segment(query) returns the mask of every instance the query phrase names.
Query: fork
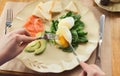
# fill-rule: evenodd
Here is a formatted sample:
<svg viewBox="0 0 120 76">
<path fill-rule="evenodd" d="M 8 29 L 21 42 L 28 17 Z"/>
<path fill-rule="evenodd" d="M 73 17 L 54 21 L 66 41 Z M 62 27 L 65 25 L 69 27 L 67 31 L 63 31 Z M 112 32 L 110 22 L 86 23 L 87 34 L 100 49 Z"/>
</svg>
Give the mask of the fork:
<svg viewBox="0 0 120 76">
<path fill-rule="evenodd" d="M 59 35 L 48 33 L 43 36 L 36 38 L 39 39 L 58 39 L 59 37 Z M 75 50 L 71 44 L 70 42 L 69 44 L 70 46 L 74 55 L 75 56 L 78 63 L 80 63 L 80 60 L 76 52 L 75 51 Z"/>
<path fill-rule="evenodd" d="M 38 39 L 57 39 L 58 37 L 58 35 L 50 33 L 46 33 L 46 34 L 42 36 L 37 38 Z"/>
<path fill-rule="evenodd" d="M 11 27 L 11 24 L 13 20 L 13 10 L 11 9 L 7 9 L 7 13 L 6 20 L 5 33 L 6 35 L 7 31 L 7 28 Z"/>
</svg>

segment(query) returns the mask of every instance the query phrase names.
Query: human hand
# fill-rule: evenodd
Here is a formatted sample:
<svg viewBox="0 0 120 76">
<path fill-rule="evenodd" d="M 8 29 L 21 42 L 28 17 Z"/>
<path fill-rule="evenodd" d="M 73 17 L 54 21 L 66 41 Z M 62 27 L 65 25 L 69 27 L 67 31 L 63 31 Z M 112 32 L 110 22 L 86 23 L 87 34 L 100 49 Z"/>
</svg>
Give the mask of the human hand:
<svg viewBox="0 0 120 76">
<path fill-rule="evenodd" d="M 6 62 L 12 59 L 22 52 L 22 51 L 28 43 L 36 39 L 35 37 L 29 37 L 29 33 L 24 29 L 18 29 L 20 30 L 16 30 L 9 33 L 4 36 L 0 39 L 0 65 L 1 65 Z"/>
<path fill-rule="evenodd" d="M 93 64 L 89 65 L 83 62 L 80 62 L 80 64 L 83 69 L 83 71 L 81 72 L 79 76 L 105 76 L 105 73 L 97 66 Z"/>
</svg>

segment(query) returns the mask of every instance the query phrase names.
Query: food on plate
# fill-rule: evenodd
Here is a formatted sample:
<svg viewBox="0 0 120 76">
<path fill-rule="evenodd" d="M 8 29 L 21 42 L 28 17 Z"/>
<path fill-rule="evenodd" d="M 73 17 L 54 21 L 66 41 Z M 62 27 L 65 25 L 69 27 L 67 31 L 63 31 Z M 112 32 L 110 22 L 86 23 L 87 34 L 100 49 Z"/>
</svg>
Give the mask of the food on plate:
<svg viewBox="0 0 120 76">
<path fill-rule="evenodd" d="M 65 10 L 75 12 L 73 13 L 78 13 L 78 10 L 74 2 L 72 0 L 65 8 Z"/>
<path fill-rule="evenodd" d="M 44 8 L 42 9 L 48 13 L 50 13 L 50 11 L 53 5 L 53 1 L 52 0 L 48 1 L 43 3 L 44 2 L 40 2 L 38 6 L 42 8 Z"/>
<path fill-rule="evenodd" d="M 44 3 L 40 2 L 36 7 L 33 13 L 33 15 L 37 16 L 43 19 L 49 20 L 50 21 L 52 17 L 51 13 L 49 12 L 51 8 L 47 6 L 53 6 L 49 4 L 51 3 L 50 2 L 48 3 Z"/>
<path fill-rule="evenodd" d="M 33 52 L 37 49 L 40 48 L 41 45 L 39 40 L 36 40 L 28 44 L 24 50 L 27 52 Z"/>
<path fill-rule="evenodd" d="M 57 43 L 61 46 L 65 48 L 69 46 L 69 42 L 71 45 L 72 37 L 70 30 L 65 26 L 59 26 L 56 32 L 56 35 L 59 37 L 56 39 L 56 43 Z M 64 24 L 63 23 L 63 25 L 64 25 Z"/>
<path fill-rule="evenodd" d="M 84 23 L 79 19 L 81 18 L 79 14 L 76 14 L 70 11 L 71 12 L 69 12 L 65 15 L 61 16 L 60 19 L 56 20 L 53 20 L 51 25 L 49 33 L 52 33 L 57 35 L 59 37 L 52 43 L 56 43 L 56 46 L 57 44 L 59 48 L 65 51 L 70 52 L 71 52 L 72 49 L 71 48 L 69 44 L 70 44 L 75 48 L 77 48 L 80 43 L 84 43 L 88 42 L 88 40 L 86 36 L 87 36 L 87 32 L 84 32 L 84 27 L 85 27 Z"/>
<path fill-rule="evenodd" d="M 65 18 L 60 20 L 58 24 L 58 28 L 56 32 L 56 35 L 59 36 L 57 40 L 56 38 L 56 43 L 57 43 L 63 47 L 68 47 L 70 42 L 71 45 L 72 37 L 71 33 L 69 29 L 71 29 L 74 25 L 74 21 L 73 17 L 67 17 Z"/>
<path fill-rule="evenodd" d="M 40 48 L 36 49 L 35 50 L 34 54 L 37 55 L 42 54 L 44 51 L 47 45 L 47 41 L 43 39 L 40 40 L 41 45 Z"/>
<path fill-rule="evenodd" d="M 39 5 L 37 5 L 35 9 L 33 10 L 32 14 L 43 19 L 44 19 L 43 15 L 41 14 L 39 9 L 38 6 L 41 5 L 43 5 L 43 2 L 40 2 Z"/>
<path fill-rule="evenodd" d="M 52 20 L 52 18 L 52 14 L 56 13 L 60 13 L 63 9 L 62 7 L 61 0 L 49 0 L 51 1 L 44 2 L 40 2 L 36 7 L 34 10 L 32 15 L 28 20 L 24 26 L 31 35 L 32 36 L 38 36 L 35 34 L 40 33 L 42 34 L 44 31 L 46 31 L 45 33 L 49 33 L 56 34 L 57 38 L 53 40 L 48 40 L 51 41 L 56 45 L 57 45 L 57 47 L 65 51 L 71 52 L 72 50 L 73 49 L 69 46 L 71 45 L 75 48 L 77 48 L 80 43 L 84 43 L 88 42 L 88 40 L 86 36 L 87 36 L 87 32 L 85 32 L 83 31 L 85 26 L 83 22 L 80 19 L 80 14 L 76 14 L 78 13 L 78 10 L 74 2 L 73 1 L 69 2 L 69 4 L 65 6 L 64 11 L 66 11 L 67 9 L 68 13 L 67 14 L 62 16 L 58 19 L 57 20 Z M 30 52 L 34 52 L 35 55 L 39 55 L 40 54 L 44 51 L 46 47 L 46 42 L 47 44 L 46 40 L 39 40 L 34 47 L 34 49 L 32 46 L 28 45 L 26 51 Z M 45 20 L 52 21 L 52 25 L 50 27 L 50 31 L 47 31 L 44 28 L 43 23 L 41 23 Z M 39 44 L 41 45 L 38 45 Z M 37 47 L 38 46 L 40 47 Z"/>
<path fill-rule="evenodd" d="M 40 37 L 44 35 L 44 26 L 42 22 L 42 18 L 41 20 L 40 18 L 33 15 L 31 16 L 30 16 L 24 26 L 24 28 L 31 34 L 29 35 L 36 37 L 34 36 L 39 37 Z M 37 40 L 33 41 L 26 46 L 24 50 L 24 51 L 32 53 L 30 52 L 34 52 L 34 55 L 38 55 L 44 52 L 44 51 L 46 47 L 46 40 L 42 39 L 41 40 Z"/>
<path fill-rule="evenodd" d="M 74 22 L 75 22 L 73 18 L 74 17 L 67 17 L 65 18 L 60 20 L 58 26 L 58 28 L 62 26 L 66 26 L 69 30 L 70 29 L 74 26 Z"/>
<path fill-rule="evenodd" d="M 60 13 L 50 12 L 52 15 L 51 21 L 48 20 L 43 17 L 39 11 L 39 8 L 37 14 L 35 15 L 33 13 L 36 7 L 39 3 L 43 4 L 45 3 L 51 6 L 51 2 L 48 1 L 58 1 L 56 0 L 36 0 L 36 1 L 27 5 L 16 17 L 12 24 L 13 24 L 12 28 L 21 28 L 26 19 L 29 19 L 30 16 L 33 15 L 38 17 L 42 20 L 44 27 L 44 31 L 43 33 L 39 32 L 39 34 L 34 35 L 38 37 L 39 37 L 43 34 L 50 33 L 57 34 L 57 32 L 58 30 L 58 28 L 62 28 L 66 29 L 63 32 L 67 33 L 65 34 L 66 38 L 69 36 L 70 37 L 72 37 L 72 40 L 71 39 L 65 39 L 65 37 L 63 36 L 59 37 L 58 41 L 58 43 L 57 42 L 57 36 L 56 39 L 52 40 L 46 40 L 45 49 L 43 48 L 42 52 L 38 50 L 37 51 L 35 50 L 32 52 L 23 51 L 17 58 L 19 58 L 25 65 L 25 66 L 34 71 L 36 71 L 42 73 L 50 73 L 48 72 L 55 73 L 60 73 L 67 70 L 71 70 L 77 66 L 79 65 L 74 57 L 74 56 L 70 47 L 68 42 L 70 42 L 71 41 L 71 43 L 77 53 L 79 58 L 83 61 L 87 61 L 88 60 L 95 49 L 98 43 L 99 38 L 99 34 L 98 29 L 99 31 L 99 25 L 93 13 L 78 0 L 60 0 L 63 8 L 61 12 Z M 65 9 L 69 4 L 72 1 L 76 7 L 78 11 L 78 13 L 74 12 L 75 11 L 69 12 L 69 10 L 65 10 Z M 44 43 L 40 42 L 39 40 L 40 46 L 38 49 L 44 45 Z M 34 43 L 32 46 L 36 45 L 38 45 Z M 59 30 L 60 32 L 58 32 L 59 33 L 62 31 L 63 30 Z M 63 45 L 59 44 L 60 41 L 62 44 Z M 61 25 L 64 24 L 65 24 L 65 26 Z M 48 10 L 43 9 L 46 11 Z M 46 4 L 45 7 L 47 6 L 48 7 Z M 66 41 L 69 40 L 71 40 L 70 41 Z M 89 41 L 89 42 L 86 41 L 90 40 Z M 41 16 L 36 16 L 39 15 Z M 36 54 L 34 53 L 37 52 Z M 73 24 L 74 22 L 74 26 Z M 58 25 L 59 23 L 59 27 Z M 69 34 L 68 33 L 69 30 Z M 87 33 L 88 31 L 88 35 Z M 47 2 L 49 3 L 46 3 Z"/>
<path fill-rule="evenodd" d="M 40 18 L 33 15 L 32 16 L 31 15 L 25 24 L 24 23 L 24 28 L 29 32 L 31 36 L 35 37 L 37 33 L 42 32 L 44 32 L 44 26 L 41 19 Z"/>
<path fill-rule="evenodd" d="M 53 0 L 53 4 L 51 9 L 50 12 L 53 13 L 59 13 L 63 10 L 62 7 L 61 0 Z"/>
<path fill-rule="evenodd" d="M 33 41 L 26 46 L 24 50 L 26 52 L 31 52 L 29 53 L 33 52 L 35 54 L 33 55 L 38 55 L 43 53 L 47 45 L 47 41 L 43 39 L 39 39 L 41 40 L 37 40 Z M 43 33 L 39 32 L 37 35 L 37 37 L 39 37 L 43 35 Z"/>
<path fill-rule="evenodd" d="M 45 3 L 41 2 L 38 4 L 33 12 L 33 15 L 37 16 L 45 20 L 51 21 L 52 19 L 52 14 L 55 13 L 59 13 L 63 10 L 62 9 L 61 1 L 59 0 L 55 1 L 57 0 L 49 0 L 51 1 L 43 2 Z"/>
</svg>

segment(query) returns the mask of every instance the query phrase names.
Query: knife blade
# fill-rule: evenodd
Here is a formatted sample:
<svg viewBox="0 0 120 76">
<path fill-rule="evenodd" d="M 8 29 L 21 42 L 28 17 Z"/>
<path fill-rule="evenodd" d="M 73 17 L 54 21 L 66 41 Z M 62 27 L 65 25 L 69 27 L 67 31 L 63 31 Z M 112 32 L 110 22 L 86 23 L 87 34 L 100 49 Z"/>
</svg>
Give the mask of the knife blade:
<svg viewBox="0 0 120 76">
<path fill-rule="evenodd" d="M 81 61 L 78 56 L 76 52 L 75 51 L 74 47 L 69 43 L 70 47 L 72 48 L 72 52 L 76 59 L 78 63 L 79 65 Z M 84 75 L 87 76 L 87 72 L 85 71 L 84 70 Z M 81 66 L 81 65 L 80 64 L 80 66 Z M 82 69 L 83 69 L 83 68 L 82 67 Z"/>
<path fill-rule="evenodd" d="M 100 23 L 99 34 L 99 39 L 97 48 L 96 55 L 95 64 L 99 66 L 101 69 L 101 47 L 103 39 L 104 34 L 104 30 L 105 20 L 105 15 L 103 15 L 105 14 L 101 15 L 100 19 Z"/>
<path fill-rule="evenodd" d="M 76 52 L 75 51 L 75 50 L 71 44 L 69 43 L 70 46 L 72 50 L 73 54 L 75 57 L 78 63 L 80 63 L 80 60 Z"/>
</svg>

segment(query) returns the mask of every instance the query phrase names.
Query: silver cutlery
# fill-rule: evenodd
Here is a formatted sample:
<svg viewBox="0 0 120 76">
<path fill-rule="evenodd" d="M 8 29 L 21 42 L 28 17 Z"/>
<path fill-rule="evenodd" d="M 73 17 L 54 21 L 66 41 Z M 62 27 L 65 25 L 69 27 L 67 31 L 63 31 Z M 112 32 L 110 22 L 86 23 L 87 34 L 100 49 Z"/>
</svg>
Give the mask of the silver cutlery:
<svg viewBox="0 0 120 76">
<path fill-rule="evenodd" d="M 78 63 L 80 63 L 80 60 L 76 52 L 75 51 L 74 47 L 70 44 L 72 43 L 69 43 L 69 44 L 72 49 L 73 54 L 75 57 Z"/>
<path fill-rule="evenodd" d="M 103 39 L 104 31 L 105 19 L 105 15 L 101 15 L 100 19 L 100 23 L 99 34 L 99 40 L 97 48 L 96 55 L 95 64 L 99 66 L 101 69 L 101 47 Z"/>
<path fill-rule="evenodd" d="M 57 39 L 59 37 L 55 34 L 47 33 L 46 34 L 42 36 L 37 38 L 38 39 Z"/>
<path fill-rule="evenodd" d="M 11 9 L 7 9 L 7 13 L 6 20 L 5 33 L 6 34 L 7 33 L 7 29 L 12 26 L 11 25 L 11 24 L 13 20 L 13 10 Z"/>
<path fill-rule="evenodd" d="M 55 34 L 48 33 L 43 36 L 36 38 L 39 39 L 58 39 L 56 38 L 60 37 Z M 69 44 L 70 46 L 74 55 L 75 56 L 78 63 L 80 63 L 80 60 L 76 52 L 75 51 L 75 50 L 71 44 L 70 42 Z"/>
<path fill-rule="evenodd" d="M 102 41 L 103 40 L 104 28 L 105 19 L 105 15 L 101 15 L 100 19 L 100 23 L 99 36 L 99 40 L 97 49 L 96 54 L 95 64 L 97 64 L 100 68 L 101 66 L 101 55 L 100 54 Z M 36 38 L 39 39 L 57 39 L 59 37 L 55 35 L 57 34 L 46 33 L 48 34 L 46 34 L 43 36 Z M 76 52 L 75 51 L 75 50 L 71 44 L 70 42 L 69 44 L 70 46 L 74 55 L 75 56 L 78 63 L 80 63 L 81 60 L 79 58 Z"/>
</svg>

